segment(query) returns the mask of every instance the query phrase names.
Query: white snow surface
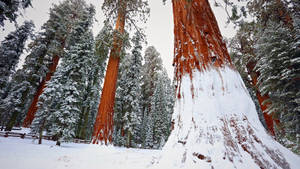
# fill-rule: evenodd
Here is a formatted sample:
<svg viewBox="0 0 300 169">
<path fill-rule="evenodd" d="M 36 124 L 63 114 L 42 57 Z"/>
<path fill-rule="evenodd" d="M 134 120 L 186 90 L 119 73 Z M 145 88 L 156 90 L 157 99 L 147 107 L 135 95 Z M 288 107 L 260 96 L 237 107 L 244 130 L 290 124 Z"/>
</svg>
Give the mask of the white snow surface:
<svg viewBox="0 0 300 169">
<path fill-rule="evenodd" d="M 55 145 L 56 142 L 43 140 L 43 144 L 39 145 L 37 144 L 37 140 L 15 138 L 7 137 L 9 138 L 0 137 L 0 169 L 141 169 L 148 168 L 153 162 L 153 157 L 158 155 L 159 151 L 157 150 L 131 149 L 109 146 L 102 146 L 89 144 L 62 143 L 61 147 Z"/>
<path fill-rule="evenodd" d="M 202 72 L 195 70 L 192 75 L 192 81 L 189 74 L 183 75 L 180 92 L 182 97 L 176 100 L 173 117 L 175 124 L 174 128 L 163 150 L 162 154 L 156 162 L 156 168 L 184 168 L 191 169 L 195 168 L 208 169 L 243 169 L 247 168 L 252 169 L 259 169 L 258 161 L 262 161 L 263 168 L 286 168 L 299 169 L 300 163 L 300 157 L 296 155 L 276 142 L 266 131 L 260 122 L 253 102 L 238 72 L 228 66 L 223 68 L 211 68 Z M 289 166 L 280 166 L 274 161 L 284 161 L 284 158 Z M 194 99 L 191 90 L 192 84 L 194 89 Z"/>
</svg>

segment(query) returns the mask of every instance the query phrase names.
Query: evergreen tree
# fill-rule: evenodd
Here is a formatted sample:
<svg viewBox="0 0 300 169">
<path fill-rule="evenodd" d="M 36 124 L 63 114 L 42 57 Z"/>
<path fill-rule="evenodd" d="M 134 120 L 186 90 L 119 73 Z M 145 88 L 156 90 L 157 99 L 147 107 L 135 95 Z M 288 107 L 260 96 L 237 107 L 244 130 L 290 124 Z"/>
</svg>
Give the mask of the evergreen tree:
<svg viewBox="0 0 300 169">
<path fill-rule="evenodd" d="M 125 55 L 121 60 L 119 72 L 119 76 L 117 85 L 115 105 L 114 122 L 114 131 L 113 136 L 114 136 L 113 140 L 115 145 L 120 146 L 126 146 L 126 139 L 125 134 L 127 137 L 127 133 L 125 133 L 125 124 L 128 119 L 124 118 L 126 111 L 125 107 L 129 107 L 125 104 L 129 104 L 131 103 L 127 101 L 128 97 L 127 93 L 130 89 L 126 88 L 129 82 L 127 79 L 129 77 L 127 76 L 130 68 L 130 60 L 131 56 L 127 56 Z M 126 110 L 129 111 L 131 110 Z"/>
<path fill-rule="evenodd" d="M 166 131 L 167 125 L 165 125 L 165 123 L 167 120 L 166 118 L 167 114 L 166 109 L 166 105 L 164 93 L 164 86 L 161 72 L 160 71 L 157 75 L 158 77 L 154 84 L 155 88 L 154 89 L 153 95 L 151 98 L 151 107 L 150 116 L 153 118 L 149 118 L 153 120 L 153 124 L 152 128 L 153 132 L 153 148 L 161 148 L 160 144 L 162 141 L 163 143 L 165 138 L 163 137 L 166 133 L 163 132 Z"/>
<path fill-rule="evenodd" d="M 174 96 L 172 92 L 168 93 L 170 90 L 171 86 L 170 79 L 168 78 L 166 70 L 156 73 L 157 79 L 158 80 L 154 82 L 154 92 L 152 97 L 151 98 L 151 109 L 150 114 L 151 118 L 148 118 L 154 122 L 152 122 L 153 138 L 153 142 L 152 144 L 154 149 L 161 149 L 167 140 L 170 133 L 171 123 L 172 108 L 173 104 L 171 97 Z M 148 133 L 146 134 L 150 134 L 152 133 Z"/>
<path fill-rule="evenodd" d="M 299 69 L 299 63 L 297 53 L 299 49 L 299 29 L 297 19 L 299 15 L 299 1 L 270 1 L 258 0 L 249 4 L 249 12 L 258 18 L 255 22 L 241 24 L 238 33 L 235 38 L 235 44 L 233 45 L 235 58 L 239 58 L 234 60 L 247 86 L 251 86 L 250 94 L 255 92 L 264 116 L 269 116 L 273 119 L 270 121 L 265 118 L 268 129 L 270 124 L 272 124 L 274 119 L 276 123 L 276 131 L 273 136 L 284 145 L 296 151 L 300 143 L 297 137 L 299 130 L 299 119 L 297 107 L 299 106 L 299 90 L 297 86 L 300 84 L 298 79 Z M 260 8 L 263 4 L 264 8 Z M 246 71 L 248 73 L 242 73 Z"/>
<path fill-rule="evenodd" d="M 143 141 L 143 147 L 148 147 L 146 143 L 150 139 L 150 135 L 146 133 L 149 132 L 153 132 L 152 130 L 148 132 L 147 126 L 149 127 L 153 127 L 153 125 L 146 124 L 149 123 L 155 124 L 151 121 L 154 120 L 150 112 L 151 112 L 151 103 L 155 87 L 155 82 L 158 81 L 158 75 L 157 77 L 158 72 L 162 70 L 162 61 L 160 57 L 158 56 L 160 55 L 157 51 L 153 46 L 151 46 L 146 49 L 144 59 L 145 57 L 145 62 L 143 66 L 142 75 L 142 105 L 142 119 L 141 138 Z"/>
<path fill-rule="evenodd" d="M 257 39 L 255 34 L 257 31 L 256 22 L 245 22 L 240 24 L 236 34 L 230 41 L 229 43 L 230 55 L 233 62 L 240 74 L 248 90 L 251 97 L 255 104 L 260 120 L 266 129 L 268 130 L 264 117 L 264 114 L 262 109 L 261 104 L 257 96 L 260 96 L 261 94 L 259 91 L 254 77 L 259 74 L 254 68 L 256 64 L 256 56 L 254 51 L 254 47 Z"/>
<path fill-rule="evenodd" d="M 11 22 L 15 22 L 17 18 L 19 15 L 21 9 L 25 9 L 31 6 L 31 0 L 0 0 L 0 27 L 2 26 L 3 28 L 4 24 L 4 21 L 7 20 Z"/>
<path fill-rule="evenodd" d="M 174 89 L 172 88 L 171 81 L 168 77 L 166 72 L 163 68 L 161 59 L 159 56 L 159 54 L 154 47 L 148 47 L 145 52 L 145 63 L 143 66 L 142 94 L 142 110 L 143 112 L 142 117 L 141 138 L 143 142 L 143 148 L 153 148 L 157 149 L 162 147 L 167 140 L 170 133 L 171 127 L 171 117 L 173 112 L 174 100 Z"/>
<path fill-rule="evenodd" d="M 9 79 L 11 75 L 15 70 L 18 63 L 20 57 L 23 52 L 25 45 L 25 43 L 30 35 L 31 37 L 34 26 L 33 22 L 31 22 L 25 21 L 23 25 L 19 27 L 14 31 L 9 34 L 5 37 L 4 41 L 1 42 L 0 49 L 0 98 L 3 99 L 5 98 L 7 94 L 6 92 Z"/>
<path fill-rule="evenodd" d="M 25 114 L 21 114 L 20 112 L 19 116 L 16 112 L 13 116 L 10 116 L 9 111 L 14 109 L 14 110 L 19 112 L 23 111 L 17 108 L 22 106 L 26 99 L 26 95 L 31 84 L 27 81 L 25 74 L 20 68 L 13 76 L 11 81 L 9 83 L 14 85 L 14 92 L 10 93 L 9 94 L 5 99 L 1 99 L 0 102 L 0 110 L 1 114 L 0 125 L 2 126 L 1 130 L 3 130 L 9 119 L 12 118 L 16 119 L 16 123 L 15 124 L 16 126 L 20 126 Z"/>
<path fill-rule="evenodd" d="M 93 63 L 94 66 L 91 66 L 91 70 L 89 70 L 87 86 L 82 105 L 82 110 L 76 133 L 77 137 L 83 139 L 91 139 L 93 126 L 95 121 L 96 116 L 100 99 L 101 89 L 102 91 L 101 85 L 103 81 L 105 68 L 106 66 L 106 61 L 108 57 L 108 53 L 111 46 L 112 40 L 112 27 L 107 24 L 106 23 L 100 32 L 96 37 L 95 42 L 95 60 Z"/>
<path fill-rule="evenodd" d="M 30 45 L 30 54 L 26 57 L 22 72 L 24 72 L 25 79 L 22 83 L 29 87 L 23 90 L 21 94 L 19 89 L 21 84 L 13 84 L 8 94 L 18 96 L 16 97 L 9 96 L 10 100 L 7 99 L 8 105 L 13 109 L 9 109 L 8 114 L 11 117 L 7 125 L 6 130 L 10 130 L 15 123 L 16 118 L 27 112 L 26 121 L 25 119 L 26 126 L 30 124 L 34 117 L 34 114 L 37 108 L 36 104 L 40 95 L 45 87 L 46 82 L 51 79 L 52 74 L 54 73 L 60 59 L 69 48 L 71 46 L 79 40 L 78 39 L 91 24 L 93 20 L 93 16 L 95 12 L 94 7 L 87 5 L 83 0 L 65 0 L 58 5 L 54 5 L 50 10 L 50 19 L 42 26 L 42 30 Z M 8 109 L 6 106 L 4 109 Z"/>
<path fill-rule="evenodd" d="M 32 33 L 34 25 L 32 22 L 25 21 L 23 25 L 19 27 L 14 31 L 10 33 L 0 45 L 0 125 L 2 126 L 1 130 L 3 129 L 9 117 L 9 111 L 12 107 L 6 101 L 12 99 L 17 95 L 10 96 L 10 98 L 7 98 L 10 86 L 10 84 L 17 83 L 21 83 L 22 81 L 17 82 L 14 80 L 10 80 L 10 78 L 13 78 L 14 72 L 18 63 L 20 57 L 24 49 L 25 43 L 29 36 L 32 36 Z M 24 83 L 24 86 L 20 86 L 17 90 L 22 91 L 26 85 Z M 22 78 L 24 80 L 22 77 L 18 76 L 18 79 Z M 17 101 L 20 102 L 20 100 Z"/>
<path fill-rule="evenodd" d="M 70 47 L 70 50 L 66 54 L 62 60 L 62 62 L 57 71 L 47 85 L 44 92 L 40 98 L 37 116 L 32 127 L 33 131 L 41 133 L 46 125 L 49 132 L 49 134 L 56 136 L 58 140 L 57 145 L 60 145 L 61 140 L 68 141 L 75 137 L 76 125 L 79 121 L 81 112 L 83 109 L 83 103 L 85 98 L 87 86 L 89 79 L 89 73 L 94 66 L 95 60 L 94 51 L 94 43 L 91 32 L 87 32 L 86 34 L 82 35 L 79 41 L 75 45 Z"/>
<path fill-rule="evenodd" d="M 154 146 L 154 121 L 152 117 L 152 115 L 147 115 L 149 116 L 144 117 L 144 119 L 143 119 L 145 124 L 147 125 L 143 127 L 145 132 L 144 137 L 143 148 L 145 148 L 152 149 Z"/>
<path fill-rule="evenodd" d="M 271 113 L 275 113 L 281 120 L 284 125 L 285 137 L 294 142 L 298 145 L 292 149 L 295 151 L 299 150 L 300 141 L 296 139 L 300 132 L 298 124 L 300 123 L 299 108 L 299 104 L 298 99 L 300 98 L 299 91 L 299 80 L 298 80 L 300 72 L 300 57 L 295 56 L 297 49 L 293 32 L 287 26 L 274 22 L 269 22 L 266 29 L 260 33 L 260 37 L 256 45 L 256 51 L 258 63 L 257 62 L 256 69 L 261 73 L 258 81 L 260 93 L 267 93 L 270 97 L 269 101 L 272 105 L 267 109 Z M 284 145 L 287 141 L 283 140 L 282 142 Z"/>
<path fill-rule="evenodd" d="M 131 54 L 128 58 L 124 58 L 122 62 L 121 70 L 122 70 L 118 84 L 117 93 L 117 97 L 115 106 L 116 112 L 115 118 L 117 125 L 116 129 L 116 133 L 114 133 L 114 137 L 116 137 L 115 143 L 118 145 L 124 145 L 124 140 L 126 140 L 125 146 L 130 147 L 137 147 L 137 144 L 141 144 L 140 133 L 141 109 L 141 103 L 140 105 L 141 97 L 141 79 L 142 57 L 141 52 L 142 48 L 141 43 L 141 37 L 137 32 L 132 39 L 133 47 Z M 120 138 L 124 136 L 126 138 Z"/>
</svg>

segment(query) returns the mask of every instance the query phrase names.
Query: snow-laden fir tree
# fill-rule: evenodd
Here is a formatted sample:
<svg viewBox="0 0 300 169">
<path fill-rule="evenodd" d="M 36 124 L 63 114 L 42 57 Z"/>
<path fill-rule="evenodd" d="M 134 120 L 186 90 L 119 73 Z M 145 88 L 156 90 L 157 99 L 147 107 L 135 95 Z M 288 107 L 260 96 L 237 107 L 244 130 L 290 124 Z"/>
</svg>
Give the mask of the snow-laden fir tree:
<svg viewBox="0 0 300 169">
<path fill-rule="evenodd" d="M 101 88 L 104 76 L 104 72 L 106 67 L 106 63 L 108 56 L 109 50 L 111 46 L 112 40 L 112 27 L 106 24 L 104 26 L 96 37 L 95 42 L 95 61 L 91 64 L 95 64 L 91 68 L 88 75 L 88 80 L 84 97 L 82 104 L 82 109 L 79 121 L 77 125 L 76 137 L 83 139 L 91 139 L 93 127 L 98 109 L 100 98 L 102 88 Z"/>
<path fill-rule="evenodd" d="M 25 45 L 25 43 L 29 37 L 30 36 L 32 35 L 32 30 L 33 32 L 34 25 L 32 21 L 25 21 L 24 24 L 19 27 L 14 31 L 7 35 L 3 41 L 1 42 L 0 49 L 0 98 L 3 99 L 5 98 L 7 94 L 6 92 L 9 79 L 11 75 L 15 70 L 18 63 L 20 57 L 23 52 Z"/>
<path fill-rule="evenodd" d="M 171 116 L 173 112 L 173 103 L 174 103 L 172 98 L 174 97 L 173 90 L 171 93 L 170 89 L 172 88 L 171 86 L 171 82 L 169 78 L 165 69 L 163 71 L 158 73 L 157 75 L 158 77 L 156 83 L 155 81 L 155 86 L 154 90 L 153 97 L 151 97 L 151 110 L 150 114 L 153 118 L 154 125 L 153 126 L 153 136 L 154 142 L 153 144 L 155 149 L 161 149 L 164 145 L 167 140 L 170 133 L 171 125 Z"/>
<path fill-rule="evenodd" d="M 9 122 L 6 125 L 6 130 L 11 130 L 12 126 L 20 122 L 16 122 L 16 118 L 20 116 L 24 117 L 34 95 L 35 90 L 39 87 L 39 83 L 42 82 L 42 76 L 46 75 L 47 68 L 46 64 L 51 62 L 51 56 L 46 55 L 48 47 L 53 36 L 52 32 L 46 32 L 48 31 L 39 33 L 40 34 L 36 36 L 34 41 L 34 45 L 30 46 L 31 50 L 30 54 L 25 58 L 25 62 L 22 69 L 16 73 L 16 75 L 12 77 L 12 81 L 10 84 L 10 88 L 8 92 L 8 95 L 4 102 L 7 103 L 1 108 L 6 109 Z M 17 80 L 22 76 L 23 77 L 21 81 Z M 18 79 L 13 79 L 16 77 Z"/>
<path fill-rule="evenodd" d="M 141 52 L 142 48 L 141 41 L 142 41 L 141 37 L 139 33 L 135 33 L 134 37 L 132 39 L 133 48 L 131 51 L 131 55 L 126 58 L 122 63 L 122 67 L 123 67 L 119 81 L 118 92 L 118 100 L 116 104 L 118 108 L 116 109 L 121 110 L 117 113 L 116 118 L 120 114 L 122 119 L 115 119 L 121 121 L 121 125 L 118 129 L 116 134 L 121 132 L 121 136 L 120 135 L 117 137 L 121 137 L 123 136 L 122 140 L 126 140 L 125 147 L 137 147 L 137 144 L 140 144 L 141 140 L 139 135 L 140 135 L 141 111 L 141 79 L 142 57 Z M 116 140 L 116 142 L 122 142 L 117 140 Z"/>
<path fill-rule="evenodd" d="M 4 107 L 4 109 L 9 110 L 8 114 L 10 117 L 7 126 L 7 130 L 10 130 L 15 123 L 15 118 L 23 114 L 28 113 L 24 121 L 24 126 L 29 126 L 34 117 L 35 112 L 37 108 L 36 105 L 39 96 L 43 91 L 45 84 L 51 77 L 55 70 L 60 58 L 63 56 L 65 51 L 73 44 L 78 41 L 78 37 L 91 25 L 95 11 L 94 7 L 91 5 L 87 5 L 83 0 L 66 0 L 57 5 L 54 5 L 50 10 L 50 15 L 49 19 L 42 27 L 42 31 L 37 35 L 35 39 L 30 45 L 30 54 L 25 58 L 25 62 L 22 70 L 25 81 L 21 82 L 27 85 L 17 84 L 13 84 L 8 94 L 10 95 L 6 101 L 11 108 Z M 24 89 L 20 94 L 19 86 L 28 86 L 28 88 Z M 12 95 L 16 96 L 18 97 L 12 97 Z"/>
<path fill-rule="evenodd" d="M 144 130 L 146 131 L 145 142 L 145 148 L 161 149 L 167 140 L 170 133 L 171 125 L 171 116 L 173 112 L 173 100 L 174 95 L 172 90 L 171 92 L 171 82 L 169 78 L 165 69 L 163 71 L 157 72 L 156 76 L 154 83 L 154 88 L 153 95 L 149 98 L 151 98 L 150 103 L 150 111 L 148 117 L 145 119 L 149 124 L 146 125 Z"/>
<path fill-rule="evenodd" d="M 149 116 L 145 116 L 143 119 L 145 125 L 143 129 L 143 131 L 146 132 L 142 134 L 144 134 L 143 146 L 142 144 L 143 148 L 151 149 L 154 148 L 154 120 L 152 116 L 153 115 L 147 115 Z"/>
<path fill-rule="evenodd" d="M 284 128 L 284 136 L 297 145 L 292 147 L 293 150 L 299 153 L 299 147 L 300 143 L 298 139 L 300 133 L 299 98 L 300 98 L 299 91 L 300 93 L 299 87 L 300 83 L 298 79 L 300 72 L 300 56 L 295 55 L 299 49 L 296 44 L 297 44 L 294 37 L 297 36 L 293 31 L 281 23 L 281 24 L 274 22 L 268 22 L 267 26 L 259 35 L 259 39 L 256 45 L 256 53 L 258 62 L 257 63 L 256 68 L 260 73 L 258 80 L 259 88 L 260 92 L 264 94 L 267 93 L 270 97 L 269 102 L 272 102 L 268 108 L 268 113 L 275 113 L 279 116 Z M 286 139 L 280 141 L 284 144 L 289 144 Z"/>
<path fill-rule="evenodd" d="M 116 93 L 115 99 L 114 112 L 114 122 L 113 141 L 114 145 L 119 146 L 124 146 L 126 145 L 126 141 L 124 129 L 124 122 L 123 118 L 124 114 L 124 105 L 127 103 L 124 96 L 125 94 L 125 90 L 126 78 L 124 78 L 126 73 L 129 69 L 129 60 L 130 56 L 127 56 L 130 54 L 126 54 L 124 53 L 125 56 L 122 57 L 120 63 L 118 77 Z"/>
<path fill-rule="evenodd" d="M 151 98 L 151 108 L 149 114 L 152 118 L 151 118 L 153 121 L 153 125 L 151 130 L 153 130 L 153 148 L 157 148 L 161 147 L 160 144 L 161 142 L 165 142 L 163 136 L 165 135 L 164 131 L 166 131 L 167 125 L 164 124 L 164 122 L 166 122 L 167 113 L 164 105 L 166 105 L 165 98 L 163 90 L 164 90 L 164 86 L 162 76 L 160 71 L 159 73 L 155 75 L 158 76 L 157 79 L 158 80 L 154 82 L 154 90 L 153 94 Z"/>
<path fill-rule="evenodd" d="M 79 40 L 80 35 L 84 33 L 87 28 L 92 24 L 95 11 L 94 7 L 91 5 L 87 5 L 84 1 L 80 0 L 66 0 L 58 5 L 56 9 L 59 14 L 57 18 L 61 23 L 55 27 L 56 31 L 55 33 L 57 37 L 53 40 L 54 46 L 53 50 L 50 48 L 48 52 L 53 56 L 52 61 L 48 68 L 49 69 L 46 75 L 35 93 L 33 100 L 28 110 L 27 115 L 23 123 L 23 127 L 29 127 L 34 117 L 37 107 L 38 98 L 41 94 L 46 85 L 45 86 L 46 82 L 50 80 L 57 67 L 60 58 L 63 54 L 64 50 L 66 50 L 75 43 Z"/>
<path fill-rule="evenodd" d="M 83 104 L 86 93 L 87 86 L 89 82 L 89 73 L 94 68 L 96 59 L 94 53 L 94 42 L 92 33 L 88 31 L 80 37 L 78 42 L 69 48 L 71 49 L 66 52 L 62 61 L 54 75 L 48 83 L 44 91 L 39 100 L 39 108 L 32 126 L 32 131 L 35 133 L 42 133 L 43 130 L 47 129 L 52 136 L 56 136 L 57 140 L 57 145 L 60 145 L 60 141 L 68 141 L 75 137 L 76 125 L 78 122 L 83 109 Z"/>
<path fill-rule="evenodd" d="M 174 89 L 172 88 L 171 81 L 168 77 L 166 72 L 163 68 L 161 59 L 159 56 L 159 54 L 153 46 L 146 48 L 145 55 L 145 62 L 143 66 L 142 89 L 142 115 L 141 132 L 142 146 L 145 148 L 153 148 L 157 149 L 162 147 L 167 139 L 169 135 L 171 126 L 171 116 L 173 112 L 174 98 Z"/>
<path fill-rule="evenodd" d="M 15 106 L 18 107 L 22 107 L 26 99 L 25 95 L 30 87 L 30 83 L 27 80 L 24 72 L 20 69 L 13 75 L 11 82 L 10 80 L 10 84 L 14 84 L 15 89 L 14 92 L 10 93 L 5 99 L 1 99 L 0 104 L 1 119 L 0 120 L 1 130 L 3 130 L 9 119 L 12 118 L 16 119 L 15 125 L 20 126 L 21 126 L 22 119 L 24 119 L 25 114 L 19 114 L 15 113 L 12 117 L 8 112 L 10 110 L 14 109 L 16 110 L 15 111 L 21 112 L 21 110 L 20 109 L 15 109 L 15 108 Z"/>
<path fill-rule="evenodd" d="M 0 27 L 3 27 L 4 25 L 4 21 L 9 20 L 7 21 L 14 22 L 15 22 L 17 18 L 20 14 L 22 9 L 25 9 L 31 6 L 31 0 L 0 0 Z"/>
<path fill-rule="evenodd" d="M 260 102 L 257 97 L 262 95 L 261 94 L 256 83 L 254 82 L 255 78 L 252 78 L 259 74 L 254 68 L 257 61 L 256 60 L 256 56 L 254 52 L 254 48 L 256 41 L 255 30 L 257 29 L 256 24 L 255 22 L 242 22 L 244 23 L 240 24 L 236 34 L 233 38 L 231 38 L 229 42 L 230 56 L 233 62 L 240 74 L 249 92 L 249 93 L 255 104 L 259 117 L 260 120 L 266 129 L 268 130 L 268 129 L 265 122 L 264 114 L 268 112 L 263 113 L 264 108 L 263 110 Z"/>
<path fill-rule="evenodd" d="M 142 69 L 142 104 L 142 120 L 141 125 L 142 123 L 141 132 L 141 138 L 143 141 L 143 147 L 145 147 L 146 133 L 147 132 L 153 132 L 151 131 L 147 131 L 147 123 L 151 121 L 153 119 L 149 119 L 148 116 L 150 116 L 151 106 L 151 98 L 153 95 L 155 86 L 154 85 L 155 81 L 157 81 L 157 73 L 162 70 L 162 61 L 160 57 L 158 56 L 160 55 L 158 51 L 152 45 L 145 50 L 145 54 L 144 56 L 145 62 Z"/>
<path fill-rule="evenodd" d="M 140 74 L 137 72 L 133 72 L 134 67 L 136 67 L 133 62 L 133 56 L 128 55 L 122 61 L 122 73 L 120 73 L 120 78 L 118 84 L 119 85 L 117 90 L 118 94 L 118 99 L 116 104 L 121 107 L 116 108 L 121 111 L 116 112 L 116 117 L 121 119 L 117 119 L 118 127 L 116 132 L 121 131 L 120 135 L 117 137 L 124 137 L 116 141 L 119 145 L 129 147 L 136 147 L 135 138 L 139 133 L 137 133 L 137 128 L 140 122 L 138 116 L 140 112 L 140 106 L 139 101 L 140 95 L 140 91 L 138 91 L 139 87 L 139 81 L 136 80 L 135 73 Z"/>
<path fill-rule="evenodd" d="M 14 78 L 14 73 L 20 57 L 24 50 L 26 40 L 31 36 L 33 31 L 34 25 L 31 21 L 25 21 L 23 25 L 19 27 L 14 31 L 9 34 L 1 44 L 0 49 L 0 122 L 3 127 L 9 118 L 10 113 L 9 112 L 13 107 L 10 106 L 10 103 L 6 102 L 9 100 L 18 97 L 16 95 L 8 97 L 9 91 L 12 85 L 22 83 L 22 81 L 10 80 Z M 15 90 L 22 91 L 27 84 L 24 84 L 24 86 L 20 86 Z M 17 102 L 21 102 L 19 99 Z M 18 72 L 23 73 L 24 72 Z"/>
<path fill-rule="evenodd" d="M 258 18 L 250 23 L 243 22 L 240 26 L 239 30 L 233 41 L 234 42 L 232 46 L 234 55 L 238 59 L 233 59 L 242 76 L 247 87 L 251 86 L 254 90 L 256 94 L 258 102 L 264 115 L 268 114 L 276 123 L 273 130 L 273 136 L 284 145 L 290 148 L 296 152 L 298 143 L 296 134 L 299 130 L 296 124 L 299 120 L 297 109 L 299 102 L 297 103 L 299 96 L 299 78 L 297 78 L 299 73 L 299 63 L 297 53 L 299 49 L 299 34 L 297 26 L 300 23 L 296 20 L 299 18 L 299 1 L 266 1 L 260 0 L 252 3 L 249 7 L 252 14 Z M 266 126 L 270 129 L 269 124 L 273 125 L 273 122 L 266 120 Z M 266 6 L 263 8 L 260 6 Z"/>
</svg>

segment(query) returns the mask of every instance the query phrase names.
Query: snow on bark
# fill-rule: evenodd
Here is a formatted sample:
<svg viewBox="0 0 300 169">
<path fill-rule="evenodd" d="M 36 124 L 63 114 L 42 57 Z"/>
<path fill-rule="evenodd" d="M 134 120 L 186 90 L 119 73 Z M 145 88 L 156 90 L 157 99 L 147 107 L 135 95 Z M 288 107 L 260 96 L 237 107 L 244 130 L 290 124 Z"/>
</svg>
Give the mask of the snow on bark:
<svg viewBox="0 0 300 169">
<path fill-rule="evenodd" d="M 181 82 L 181 92 L 182 97 L 176 100 L 173 118 L 175 123 L 174 129 L 171 134 L 164 148 L 162 156 L 158 163 L 159 165 L 168 166 L 175 168 L 216 168 L 214 169 L 224 168 L 228 169 L 233 168 L 262 168 L 266 169 L 273 168 L 281 168 L 285 169 L 298 167 L 300 158 L 295 155 L 275 141 L 265 130 L 259 120 L 254 104 L 249 95 L 238 72 L 228 67 L 223 68 L 211 68 L 201 72 L 197 70 L 193 71 L 193 79 L 191 80 L 188 74 L 184 75 Z M 194 89 L 194 98 L 192 92 L 190 87 L 193 83 Z"/>
<path fill-rule="evenodd" d="M 175 47 L 174 66 L 175 64 L 175 75 L 177 82 L 177 99 L 175 103 L 173 118 L 174 128 L 164 148 L 161 156 L 157 162 L 157 167 L 172 168 L 198 168 L 217 169 L 224 168 L 228 169 L 241 168 L 261 169 L 278 168 L 286 169 L 298 167 L 297 162 L 300 158 L 274 140 L 265 130 L 260 122 L 253 102 L 240 76 L 231 63 L 225 44 L 222 39 L 216 20 L 209 5 L 208 0 L 194 0 L 190 1 L 182 0 L 173 0 Z"/>
</svg>

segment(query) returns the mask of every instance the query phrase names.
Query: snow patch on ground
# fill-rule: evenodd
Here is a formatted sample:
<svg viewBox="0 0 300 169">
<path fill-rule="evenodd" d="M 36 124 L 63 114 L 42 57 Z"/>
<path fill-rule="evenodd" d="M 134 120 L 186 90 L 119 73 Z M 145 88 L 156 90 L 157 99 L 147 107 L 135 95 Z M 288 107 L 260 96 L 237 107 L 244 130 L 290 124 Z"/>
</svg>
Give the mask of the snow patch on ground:
<svg viewBox="0 0 300 169">
<path fill-rule="evenodd" d="M 131 149 L 108 146 L 109 147 L 103 146 L 87 144 L 63 143 L 61 147 L 55 146 L 55 142 L 44 140 L 42 145 L 38 145 L 36 140 L 13 138 L 6 138 L 0 137 L 0 168 L 3 169 L 97 169 L 101 168 L 106 169 L 142 169 L 151 166 L 152 159 L 160 152 L 157 150 Z"/>
</svg>

